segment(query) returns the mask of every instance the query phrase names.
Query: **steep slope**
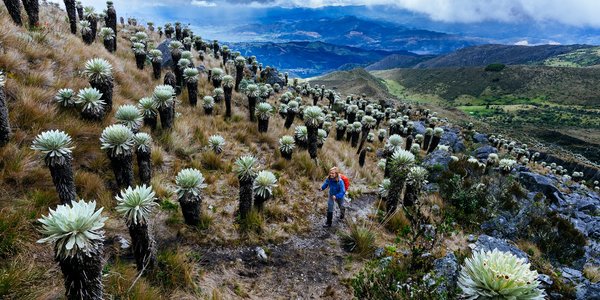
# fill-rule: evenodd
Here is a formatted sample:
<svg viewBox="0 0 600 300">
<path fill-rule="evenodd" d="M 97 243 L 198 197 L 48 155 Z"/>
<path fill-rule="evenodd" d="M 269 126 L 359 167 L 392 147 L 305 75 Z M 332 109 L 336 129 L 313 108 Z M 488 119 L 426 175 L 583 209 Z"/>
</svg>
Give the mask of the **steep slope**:
<svg viewBox="0 0 600 300">
<path fill-rule="evenodd" d="M 419 55 L 411 53 L 407 53 L 405 54 L 393 54 L 384 58 L 381 60 L 367 66 L 365 70 L 369 71 L 386 70 L 398 68 L 410 68 L 414 67 L 420 63 L 427 61 L 436 57 L 432 55 Z"/>
<path fill-rule="evenodd" d="M 441 96 L 444 100 L 453 101 L 463 94 L 475 97 L 486 96 L 490 97 L 511 95 L 515 97 L 527 97 L 532 98 L 543 97 L 548 101 L 556 103 L 595 106 L 600 105 L 600 92 L 596 87 L 600 79 L 600 69 L 594 68 L 568 68 L 537 66 L 509 66 L 499 72 L 486 71 L 481 67 L 421 69 L 398 69 L 379 72 L 376 74 L 382 78 L 395 81 L 411 91 L 423 94 L 433 94 Z"/>
<path fill-rule="evenodd" d="M 154 277 L 147 274 L 139 279 L 129 250 L 121 243 L 130 237 L 121 215 L 115 211 L 115 196 L 118 192 L 107 155 L 100 147 L 99 137 L 103 129 L 114 122 L 114 113 L 121 104 L 136 104 L 140 98 L 150 96 L 155 86 L 163 83 L 162 79 L 154 80 L 149 64 L 143 71 L 137 69 L 128 37 L 138 29 L 131 26 L 119 27 L 119 50 L 112 55 L 98 42 L 86 46 L 78 35 L 70 35 L 64 12 L 47 6 L 41 6 L 41 23 L 53 26 L 33 33 L 12 24 L 4 8 L 0 5 L 0 39 L 3 53 L 0 57 L 0 69 L 7 72 L 6 93 L 13 134 L 8 144 L 0 148 L 0 286 L 0 299 L 56 299 L 64 295 L 63 280 L 50 245 L 35 243 L 40 237 L 38 219 L 59 203 L 49 172 L 42 159 L 30 148 L 32 140 L 43 131 L 55 129 L 65 131 L 73 138 L 73 165 L 77 193 L 80 198 L 98 202 L 107 217 L 105 251 L 105 297 L 110 298 L 159 299 L 170 298 L 195 298 L 214 295 L 229 299 L 246 295 L 261 295 L 254 297 L 275 298 L 283 292 L 276 289 L 278 276 L 263 279 L 262 274 L 287 274 L 289 284 L 285 285 L 285 294 L 300 294 L 309 288 L 318 296 L 331 286 L 341 297 L 350 298 L 349 290 L 340 283 L 344 275 L 323 272 L 315 260 L 305 264 L 305 257 L 332 260 L 343 255 L 337 235 L 332 235 L 326 240 L 320 237 L 327 233 L 320 228 L 326 201 L 316 190 L 330 167 L 337 164 L 351 177 L 356 188 L 366 191 L 378 181 L 375 163 L 360 169 L 354 159 L 337 160 L 354 156 L 354 149 L 329 139 L 319 152 L 320 160 L 318 166 L 305 151 L 297 150 L 289 163 L 280 157 L 277 140 L 283 135 L 293 135 L 293 128 L 286 130 L 280 117 L 273 115 L 268 133 L 258 133 L 256 124 L 248 121 L 247 98 L 238 92 L 233 95 L 233 118 L 225 122 L 223 103 L 217 104 L 213 116 L 204 115 L 201 107 L 190 107 L 186 91 L 178 97 L 177 114 L 172 130 L 141 130 L 152 134 L 153 188 L 160 204 L 152 218 L 161 271 Z M 96 57 L 106 58 L 111 64 L 115 81 L 113 110 L 103 121 L 93 122 L 81 119 L 77 109 L 63 109 L 57 106 L 54 97 L 59 88 L 82 89 L 89 84 L 80 74 L 86 61 Z M 260 163 L 260 168 L 274 170 L 279 180 L 274 192 L 275 197 L 266 204 L 265 215 L 260 224 L 261 233 L 242 231 L 236 219 L 239 192 L 237 176 L 232 172 L 233 162 L 242 155 L 255 155 Z M 174 177 L 182 168 L 198 168 L 204 175 L 208 187 L 203 190 L 202 205 L 206 217 L 203 229 L 184 225 L 174 191 Z M 265 268 L 257 271 L 255 263 L 259 263 L 253 251 L 258 244 L 277 257 Z M 208 136 L 221 134 L 227 143 L 222 154 L 215 156 L 207 146 Z M 301 245 L 287 246 L 288 252 L 276 250 L 292 236 L 308 240 L 314 247 L 307 250 Z M 204 74 L 200 76 L 198 95 L 212 95 L 213 88 Z M 208 56 L 202 64 L 208 68 L 220 66 L 220 61 Z M 160 42 L 157 34 L 148 32 L 154 45 Z M 310 281 L 300 284 L 308 270 L 311 274 Z M 343 266 L 353 269 L 363 263 L 358 262 Z M 375 154 L 370 152 L 368 160 L 375 161 Z M 268 100 L 274 105 L 278 95 Z M 251 290 L 258 285 L 264 287 L 257 291 Z"/>
<path fill-rule="evenodd" d="M 585 45 L 551 45 L 529 46 L 503 45 L 489 44 L 464 48 L 448 54 L 440 56 L 418 64 L 415 68 L 437 68 L 460 67 L 484 66 L 494 63 L 501 63 L 509 65 L 528 64 L 542 64 L 544 60 L 554 56 L 571 52 L 575 50 L 588 48 L 593 46 Z"/>
<path fill-rule="evenodd" d="M 363 69 L 358 68 L 354 70 L 333 72 L 323 76 L 309 79 L 310 84 L 322 85 L 341 92 L 348 94 L 360 95 L 365 94 L 376 99 L 387 99 L 392 97 L 387 91 L 385 84 L 381 82 L 382 81 Z"/>
</svg>

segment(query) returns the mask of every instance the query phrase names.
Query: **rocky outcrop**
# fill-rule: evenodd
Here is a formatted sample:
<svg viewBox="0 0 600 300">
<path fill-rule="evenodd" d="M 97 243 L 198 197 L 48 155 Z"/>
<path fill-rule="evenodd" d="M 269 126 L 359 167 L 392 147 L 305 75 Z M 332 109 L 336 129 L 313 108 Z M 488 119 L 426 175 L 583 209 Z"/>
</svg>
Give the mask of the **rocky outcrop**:
<svg viewBox="0 0 600 300">
<path fill-rule="evenodd" d="M 454 291 L 456 289 L 460 270 L 460 266 L 456 257 L 452 252 L 444 257 L 434 261 L 433 273 L 433 277 L 435 281 L 439 283 L 436 288 L 436 292 L 438 295 L 442 295 L 446 292 L 450 291 Z"/>
<path fill-rule="evenodd" d="M 529 259 L 526 253 L 521 250 L 515 246 L 511 245 L 505 240 L 496 238 L 486 235 L 481 235 L 478 239 L 473 248 L 474 251 L 491 251 L 495 249 L 505 252 L 509 252 L 518 257 L 523 259 L 527 262 L 529 262 Z"/>
<path fill-rule="evenodd" d="M 492 153 L 498 153 L 498 152 L 497 148 L 487 145 L 486 145 L 476 149 L 473 153 L 473 154 L 477 159 L 482 160 L 487 159 L 488 155 Z"/>
<path fill-rule="evenodd" d="M 518 175 L 519 181 L 530 191 L 543 193 L 547 198 L 552 199 L 557 202 L 562 200 L 562 194 L 556 186 L 557 182 L 549 177 L 540 174 L 529 172 L 520 172 Z"/>
</svg>

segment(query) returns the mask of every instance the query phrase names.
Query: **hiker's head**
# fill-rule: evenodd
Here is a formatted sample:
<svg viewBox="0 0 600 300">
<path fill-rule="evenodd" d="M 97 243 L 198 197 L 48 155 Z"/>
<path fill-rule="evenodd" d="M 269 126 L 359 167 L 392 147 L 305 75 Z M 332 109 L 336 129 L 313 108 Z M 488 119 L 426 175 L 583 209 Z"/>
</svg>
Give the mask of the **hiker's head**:
<svg viewBox="0 0 600 300">
<path fill-rule="evenodd" d="M 332 167 L 329 171 L 329 178 L 334 179 L 334 178 L 338 178 L 339 176 L 339 172 L 337 167 Z"/>
</svg>

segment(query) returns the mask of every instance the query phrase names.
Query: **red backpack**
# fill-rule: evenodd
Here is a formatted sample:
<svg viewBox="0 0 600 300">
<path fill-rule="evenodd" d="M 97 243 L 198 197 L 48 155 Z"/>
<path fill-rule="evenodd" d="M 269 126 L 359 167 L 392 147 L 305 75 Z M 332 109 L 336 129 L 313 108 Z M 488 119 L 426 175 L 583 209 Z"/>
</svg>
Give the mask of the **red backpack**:
<svg viewBox="0 0 600 300">
<path fill-rule="evenodd" d="M 346 193 L 347 192 L 350 186 L 350 182 L 349 178 L 344 175 L 340 173 L 340 178 L 343 180 L 344 184 Z"/>
</svg>

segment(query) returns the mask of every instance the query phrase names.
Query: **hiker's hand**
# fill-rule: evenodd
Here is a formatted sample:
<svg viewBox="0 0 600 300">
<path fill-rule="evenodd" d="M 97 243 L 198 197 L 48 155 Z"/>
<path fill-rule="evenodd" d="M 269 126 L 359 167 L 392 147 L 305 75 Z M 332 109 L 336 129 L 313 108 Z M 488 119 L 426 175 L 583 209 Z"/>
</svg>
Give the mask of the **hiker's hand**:
<svg viewBox="0 0 600 300">
<path fill-rule="evenodd" d="M 336 200 L 336 196 L 332 196 L 332 199 L 335 200 Z"/>
</svg>

